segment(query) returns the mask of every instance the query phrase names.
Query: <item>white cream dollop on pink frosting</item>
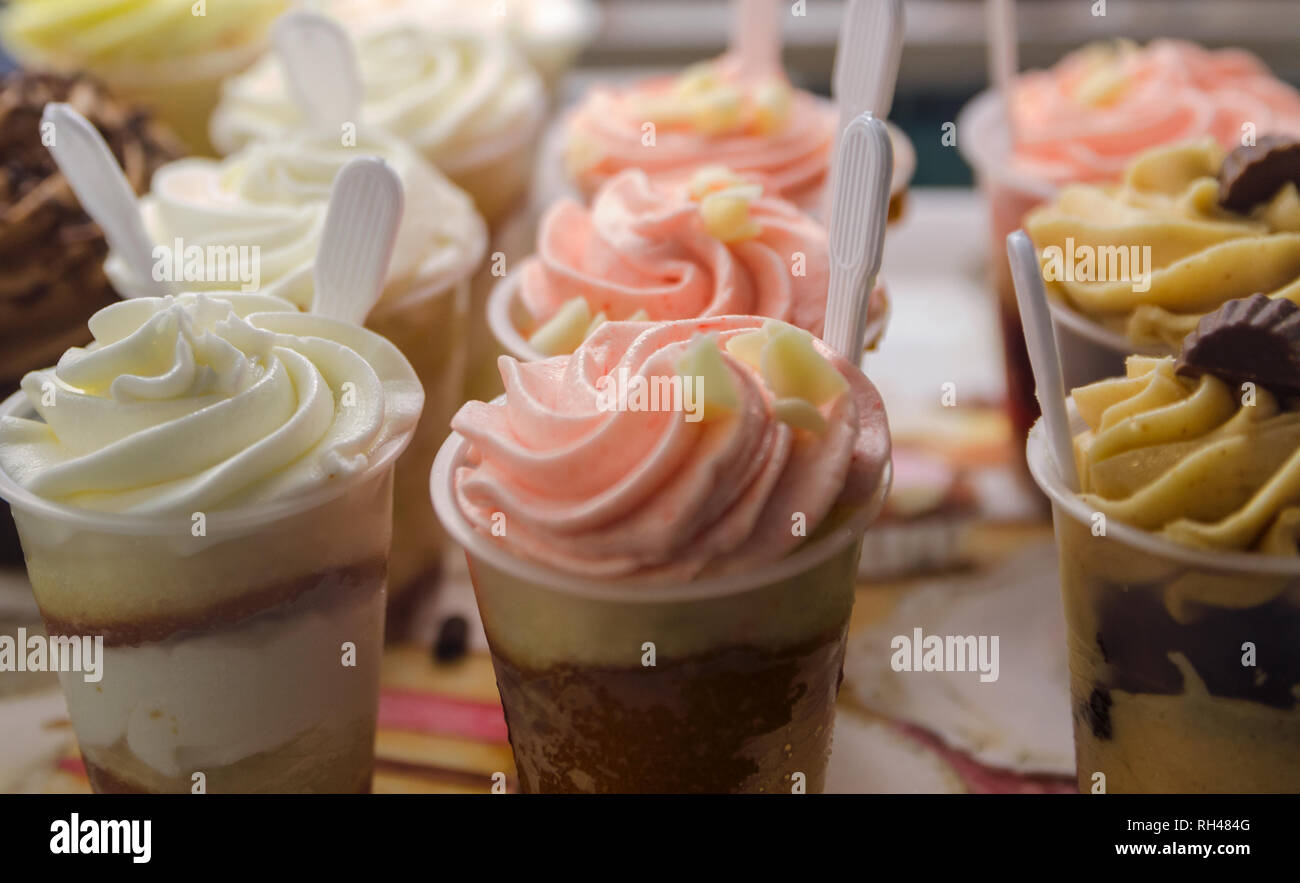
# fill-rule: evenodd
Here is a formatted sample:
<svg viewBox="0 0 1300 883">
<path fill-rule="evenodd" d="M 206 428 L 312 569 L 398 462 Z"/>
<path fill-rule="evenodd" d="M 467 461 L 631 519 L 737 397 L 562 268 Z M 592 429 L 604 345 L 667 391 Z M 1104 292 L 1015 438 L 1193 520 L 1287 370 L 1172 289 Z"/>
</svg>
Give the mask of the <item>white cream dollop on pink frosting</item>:
<svg viewBox="0 0 1300 883">
<path fill-rule="evenodd" d="M 1242 144 L 1243 124 L 1252 123 L 1257 134 L 1300 134 L 1300 92 L 1275 77 L 1257 57 L 1240 49 L 1208 50 L 1184 41 L 1156 40 L 1141 48 L 1128 43 L 1092 45 L 1070 54 L 1051 69 L 1024 73 L 1014 84 L 1012 108 L 1016 140 L 1014 162 L 1018 169 L 1050 183 L 1118 181 L 1131 159 L 1148 149 L 1211 134 L 1228 151 Z"/>
<path fill-rule="evenodd" d="M 451 423 L 471 444 L 468 463 L 455 474 L 455 494 L 462 513 L 485 536 L 519 556 L 571 573 L 604 579 L 632 575 L 688 579 L 708 566 L 719 571 L 760 565 L 785 556 L 804 540 L 792 531 L 794 512 L 804 513 L 810 536 L 837 504 L 864 505 L 878 489 L 891 451 L 884 407 L 876 389 L 858 369 L 816 341 L 816 347 L 849 382 L 849 390 L 821 407 L 828 427 L 822 435 L 794 429 L 773 416 L 772 395 L 755 369 L 725 353 L 728 338 L 764 327 L 762 318 L 728 316 L 667 322 L 612 322 L 599 327 L 574 354 L 526 364 L 504 356 L 499 362 L 506 389 L 504 401 L 466 403 Z M 626 368 L 629 376 L 676 377 L 674 365 L 694 339 L 715 333 L 739 401 L 730 413 L 691 423 L 682 411 L 612 410 L 601 407 L 599 383 Z M 505 536 L 494 536 L 494 514 L 505 514 Z"/>
<path fill-rule="evenodd" d="M 653 321 L 740 314 L 777 318 L 821 336 L 824 321 L 829 273 L 829 254 L 826 230 L 785 200 L 764 195 L 748 203 L 748 214 L 757 232 L 751 237 L 725 243 L 711 234 L 702 216 L 700 202 L 692 200 L 684 188 L 655 184 L 640 170 L 629 170 L 612 179 L 600 192 L 589 209 L 569 199 L 556 204 L 542 217 L 537 254 L 522 264 L 519 296 L 536 325 L 547 321 L 575 296 L 586 300 L 593 315 L 603 313 L 612 320 L 628 319 L 641 310 Z"/>
<path fill-rule="evenodd" d="M 805 206 L 816 200 L 826 179 L 838 116 L 831 105 L 804 91 L 793 90 L 779 127 L 774 131 L 707 131 L 686 122 L 677 125 L 656 121 L 654 144 L 645 144 L 645 125 L 652 121 L 648 108 L 671 101 L 680 78 L 665 75 L 622 87 L 600 86 L 592 89 L 569 118 L 566 149 L 569 167 L 581 192 L 588 197 L 618 172 L 639 167 L 655 178 L 684 183 L 699 166 L 720 165 L 761 181 L 767 190 Z M 752 93 L 764 85 L 746 80 L 736 59 L 724 55 L 711 66 L 722 82 Z"/>
</svg>

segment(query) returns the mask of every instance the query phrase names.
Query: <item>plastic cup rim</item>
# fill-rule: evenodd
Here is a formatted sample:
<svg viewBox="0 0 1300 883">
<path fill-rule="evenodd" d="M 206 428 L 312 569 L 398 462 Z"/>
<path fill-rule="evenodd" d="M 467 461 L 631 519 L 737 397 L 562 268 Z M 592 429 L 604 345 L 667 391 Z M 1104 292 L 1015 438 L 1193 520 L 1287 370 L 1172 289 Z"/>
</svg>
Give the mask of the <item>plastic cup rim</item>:
<svg viewBox="0 0 1300 883">
<path fill-rule="evenodd" d="M 1123 335 L 1082 314 L 1056 298 L 1049 297 L 1048 302 L 1053 321 L 1058 330 L 1064 328 L 1075 336 L 1124 355 L 1148 355 L 1153 356 L 1170 355 L 1174 352 L 1167 347 L 1137 345 L 1131 342 Z"/>
<path fill-rule="evenodd" d="M 483 559 L 495 568 L 522 580 L 587 599 L 628 603 L 703 601 L 728 597 L 788 579 L 821 564 L 850 544 L 857 542 L 880 512 L 892 481 L 892 461 L 885 462 L 877 490 L 869 503 L 829 534 L 803 546 L 783 559 L 763 567 L 716 575 L 697 580 L 675 581 L 636 579 L 603 580 L 573 575 L 513 555 L 484 538 L 462 515 L 452 490 L 455 469 L 463 463 L 469 446 L 469 440 L 453 431 L 439 450 L 430 477 L 430 490 L 435 511 L 448 534 L 473 558 Z"/>
<path fill-rule="evenodd" d="M 1300 576 L 1300 558 L 1244 552 L 1213 552 L 1184 545 L 1113 519 L 1107 519 L 1106 538 L 1116 540 L 1134 549 L 1188 566 L 1216 572 L 1229 571 L 1254 575 Z M 1065 485 L 1052 462 L 1041 418 L 1034 423 L 1027 437 L 1026 454 L 1029 470 L 1037 485 L 1049 498 L 1057 510 L 1063 511 L 1080 524 L 1089 526 L 1094 512 L 1082 499 Z M 1073 400 L 1070 396 L 1066 402 L 1073 432 L 1081 431 L 1083 424 Z"/>
<path fill-rule="evenodd" d="M 1010 143 L 1001 116 L 1001 94 L 996 90 L 991 88 L 979 93 L 962 108 L 956 121 L 958 150 L 979 177 L 989 178 L 1045 200 L 1054 197 L 1059 189 L 1058 185 L 1014 169 L 1010 161 Z M 990 137 L 993 133 L 1001 136 L 992 142 L 986 141 L 981 136 Z"/>
<path fill-rule="evenodd" d="M 334 501 L 346 493 L 391 468 L 412 439 L 415 429 L 414 423 L 409 430 L 386 441 L 364 469 L 336 483 L 263 505 L 214 510 L 206 515 L 208 534 L 238 533 L 300 514 Z M 42 498 L 25 489 L 0 468 L 0 497 L 20 512 L 62 524 L 103 533 L 137 536 L 164 536 L 190 530 L 188 517 L 176 515 L 143 515 L 82 509 Z M 0 403 L 0 420 L 33 410 L 25 393 L 19 390 Z"/>
<path fill-rule="evenodd" d="M 488 323 L 498 343 L 513 357 L 526 362 L 539 361 L 547 357 L 531 345 L 516 327 L 511 316 L 511 310 L 521 285 L 521 273 L 516 270 L 497 280 L 489 294 L 486 309 Z"/>
</svg>

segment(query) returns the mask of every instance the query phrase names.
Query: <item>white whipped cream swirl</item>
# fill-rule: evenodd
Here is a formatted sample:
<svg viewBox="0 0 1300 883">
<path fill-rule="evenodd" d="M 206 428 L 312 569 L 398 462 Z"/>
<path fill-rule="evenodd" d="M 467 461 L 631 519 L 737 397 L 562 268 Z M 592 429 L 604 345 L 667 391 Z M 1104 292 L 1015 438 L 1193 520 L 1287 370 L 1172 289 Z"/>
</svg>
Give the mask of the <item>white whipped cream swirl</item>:
<svg viewBox="0 0 1300 883">
<path fill-rule="evenodd" d="M 386 161 L 402 181 L 407 204 L 389 269 L 384 299 L 391 301 L 415 289 L 453 284 L 474 270 L 487 248 L 487 229 L 469 197 L 399 140 L 375 129 L 358 130 L 355 146 L 344 146 L 339 133 L 315 133 L 304 130 L 274 141 L 256 144 L 222 161 L 194 157 L 166 165 L 154 175 L 151 193 L 140 201 L 147 231 L 157 245 L 176 251 L 176 246 L 225 249 L 233 257 L 238 249 L 238 272 L 209 273 L 207 278 L 174 279 L 186 290 L 222 291 L 237 288 L 256 277 L 261 293 L 288 300 L 301 309 L 311 308 L 314 290 L 312 274 L 334 180 L 346 163 L 360 156 L 378 156 Z M 115 254 L 104 266 L 115 289 L 128 297 L 156 295 L 153 279 L 142 280 Z M 255 258 L 260 263 L 255 273 L 248 263 Z"/>
<path fill-rule="evenodd" d="M 66 352 L 55 368 L 28 373 L 21 388 L 40 418 L 0 417 L 0 468 L 30 492 L 48 500 L 93 510 L 145 514 L 187 513 L 291 498 L 363 470 L 392 442 L 412 429 L 423 405 L 423 392 L 411 366 L 394 346 L 378 335 L 349 323 L 296 311 L 291 303 L 265 296 L 226 293 L 128 300 L 102 309 L 88 322 L 95 342 Z"/>
<path fill-rule="evenodd" d="M 410 21 L 402 21 L 365 31 L 356 37 L 356 51 L 365 91 L 362 114 L 367 124 L 378 126 L 413 145 L 438 168 L 454 178 L 477 166 L 487 165 L 511 149 L 520 137 L 532 137 L 531 127 L 520 122 L 536 118 L 545 111 L 546 93 L 540 78 L 508 41 L 481 33 L 433 30 Z M 278 59 L 268 55 L 246 72 L 227 81 L 210 125 L 213 142 L 223 154 L 233 153 L 251 142 L 280 138 L 305 122 L 290 95 Z"/>
</svg>

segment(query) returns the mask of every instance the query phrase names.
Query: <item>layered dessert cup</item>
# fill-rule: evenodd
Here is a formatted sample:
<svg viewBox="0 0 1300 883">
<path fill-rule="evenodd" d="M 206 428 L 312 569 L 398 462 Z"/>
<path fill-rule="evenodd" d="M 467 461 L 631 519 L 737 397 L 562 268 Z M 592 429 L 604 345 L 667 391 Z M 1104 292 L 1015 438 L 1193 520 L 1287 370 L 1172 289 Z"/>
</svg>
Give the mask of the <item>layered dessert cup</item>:
<svg viewBox="0 0 1300 883">
<path fill-rule="evenodd" d="M 823 788 L 861 540 L 889 488 L 889 440 L 883 405 L 862 372 L 797 328 L 769 320 L 732 316 L 662 323 L 614 322 L 601 326 L 573 355 L 524 364 L 502 357 L 506 393 L 494 403 L 470 402 L 458 414 L 432 474 L 432 495 L 441 519 L 466 553 L 504 707 L 523 792 L 817 792 Z M 656 382 L 689 381 L 704 390 L 696 422 L 684 411 L 605 408 L 597 399 L 597 388 L 623 372 Z"/>
<path fill-rule="evenodd" d="M 102 231 L 86 214 L 42 141 L 41 116 L 47 102 L 67 102 L 94 125 L 121 164 L 131 187 L 138 193 L 147 191 L 152 174 L 162 165 L 180 157 L 185 150 L 172 133 L 142 110 L 118 100 L 97 80 L 86 74 L 71 76 L 16 71 L 0 81 L 0 261 L 5 271 L 0 276 L 0 398 L 12 394 L 26 372 L 50 365 L 68 347 L 90 342 L 86 322 L 94 312 L 118 299 L 102 269 L 108 246 Z M 5 504 L 0 504 L 0 563 L 21 565 L 21 551 Z"/>
<path fill-rule="evenodd" d="M 340 321 L 298 312 L 289 302 L 258 295 L 224 293 L 126 301 L 101 310 L 90 322 L 95 343 L 68 351 L 56 368 L 31 373 L 0 409 L 0 492 L 12 505 L 37 603 L 50 636 L 103 638 L 100 680 L 67 670 L 59 676 L 91 782 L 97 792 L 359 792 L 369 790 L 382 648 L 394 462 L 411 437 L 423 398 L 414 372 L 395 347 L 371 332 Z"/>
<path fill-rule="evenodd" d="M 192 154 L 212 154 L 208 133 L 209 117 L 217 104 L 223 80 L 244 70 L 266 51 L 270 24 L 282 12 L 292 7 L 290 0 L 229 0 L 205 5 L 201 15 L 196 14 L 193 0 L 24 0 L 14 0 L 0 19 L 0 41 L 26 68 L 67 72 L 89 71 L 104 81 L 122 100 L 147 107 L 183 139 Z"/>
<path fill-rule="evenodd" d="M 407 143 L 473 198 L 480 213 L 492 227 L 504 221 L 524 196 L 531 179 L 535 148 L 547 110 L 547 95 L 539 77 L 506 38 L 472 30 L 445 30 L 415 18 L 399 17 L 356 31 L 354 40 L 364 91 L 361 115 L 365 123 L 389 132 Z M 305 121 L 286 84 L 278 59 L 268 55 L 245 73 L 228 81 L 211 122 L 212 141 L 223 155 L 232 154 L 257 141 L 275 141 L 302 127 Z"/>
<path fill-rule="evenodd" d="M 1141 47 L 1126 41 L 1089 45 L 1066 56 L 1051 69 L 1025 72 L 1014 80 L 1009 103 L 994 90 L 979 94 L 957 119 L 958 144 L 989 207 L 990 280 L 996 292 L 1006 358 L 1007 404 L 1014 438 L 1022 438 L 1039 412 L 1006 255 L 1006 236 L 1020 228 L 1031 209 L 1054 198 L 1061 187 L 1073 183 L 1116 185 L 1132 161 L 1145 151 L 1210 135 L 1226 152 L 1266 133 L 1300 134 L 1300 93 L 1275 77 L 1255 56 L 1240 50 L 1207 50 L 1182 41 L 1156 40 Z"/>
<path fill-rule="evenodd" d="M 488 321 L 500 347 L 512 356 L 528 361 L 570 353 L 603 321 L 637 319 L 660 321 L 728 315 L 756 315 L 791 323 L 817 336 L 822 335 L 830 273 L 829 247 L 826 229 L 792 203 L 766 192 L 762 185 L 721 166 L 702 167 L 684 186 L 655 181 L 637 168 L 620 173 L 601 188 L 590 208 L 568 198 L 551 207 L 541 219 L 535 253 L 498 282 L 488 304 Z M 882 285 L 871 296 L 866 346 L 874 347 L 883 333 L 888 313 L 888 300 Z"/>
<path fill-rule="evenodd" d="M 1294 489 L 1300 434 L 1293 406 L 1296 380 L 1281 377 L 1297 364 L 1261 357 L 1261 341 L 1286 335 L 1295 353 L 1299 310 L 1288 302 L 1259 296 L 1229 304 L 1205 320 L 1178 357 L 1132 357 L 1126 375 L 1077 389 L 1069 403 L 1082 491 L 1071 491 L 1055 466 L 1041 423 L 1028 436 L 1028 463 L 1035 480 L 1051 500 L 1061 562 L 1079 790 L 1085 793 L 1300 792 L 1300 768 L 1295 761 L 1300 738 L 1300 657 L 1294 636 L 1300 625 L 1300 564 L 1296 543 L 1300 499 Z"/>
<path fill-rule="evenodd" d="M 355 156 L 372 155 L 383 158 L 401 178 L 408 209 L 401 223 L 384 290 L 366 325 L 391 341 L 407 356 L 426 392 L 426 403 L 420 423 L 396 470 L 394 536 L 390 573 L 391 598 L 395 603 L 436 575 L 441 561 L 440 530 L 427 496 L 427 476 L 451 417 L 462 400 L 465 364 L 465 339 L 470 281 L 487 248 L 487 230 L 469 198 L 401 141 L 379 130 L 362 128 L 354 146 L 343 146 L 336 136 L 302 130 L 275 141 L 254 144 L 224 160 L 188 159 L 161 168 L 141 206 L 146 230 L 175 266 L 188 266 L 191 252 L 206 257 L 210 249 L 220 260 L 175 282 L 194 289 L 214 291 L 234 285 L 282 298 L 307 311 L 314 300 L 313 272 L 334 177 Z M 105 266 L 116 288 L 125 296 L 148 296 L 158 291 L 155 279 L 141 279 L 115 254 Z"/>
</svg>

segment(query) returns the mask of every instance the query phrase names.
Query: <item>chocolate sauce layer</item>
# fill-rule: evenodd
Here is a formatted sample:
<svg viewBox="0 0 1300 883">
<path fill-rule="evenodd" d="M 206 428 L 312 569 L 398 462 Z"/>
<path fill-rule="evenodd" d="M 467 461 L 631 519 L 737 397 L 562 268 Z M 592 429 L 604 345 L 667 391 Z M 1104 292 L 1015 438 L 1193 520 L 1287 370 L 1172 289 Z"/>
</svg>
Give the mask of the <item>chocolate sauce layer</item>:
<svg viewBox="0 0 1300 883">
<path fill-rule="evenodd" d="M 732 646 L 676 660 L 659 658 L 655 667 L 617 668 L 559 665 L 542 670 L 523 669 L 495 651 L 493 659 L 519 773 L 521 791 L 532 793 L 791 793 L 794 773 L 804 773 L 807 793 L 823 791 L 844 652 L 845 630 L 839 630 L 783 652 Z"/>
</svg>

